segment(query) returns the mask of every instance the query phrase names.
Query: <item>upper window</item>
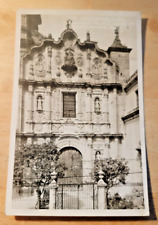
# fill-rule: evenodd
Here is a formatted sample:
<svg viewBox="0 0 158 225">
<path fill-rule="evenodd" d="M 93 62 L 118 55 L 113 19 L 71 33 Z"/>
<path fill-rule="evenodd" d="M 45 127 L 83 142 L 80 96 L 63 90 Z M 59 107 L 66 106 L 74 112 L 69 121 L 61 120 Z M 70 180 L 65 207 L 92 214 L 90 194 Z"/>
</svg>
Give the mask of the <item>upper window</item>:
<svg viewBox="0 0 158 225">
<path fill-rule="evenodd" d="M 75 118 L 76 116 L 76 93 L 63 93 L 63 117 Z"/>
</svg>

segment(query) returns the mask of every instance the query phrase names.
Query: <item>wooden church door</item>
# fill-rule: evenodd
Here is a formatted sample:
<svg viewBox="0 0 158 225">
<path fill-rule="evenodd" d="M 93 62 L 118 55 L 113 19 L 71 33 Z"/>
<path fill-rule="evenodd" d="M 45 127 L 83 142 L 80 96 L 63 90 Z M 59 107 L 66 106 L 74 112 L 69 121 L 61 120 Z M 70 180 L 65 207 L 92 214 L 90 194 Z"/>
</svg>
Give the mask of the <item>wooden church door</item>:
<svg viewBox="0 0 158 225">
<path fill-rule="evenodd" d="M 80 152 L 76 149 L 72 147 L 69 147 L 62 149 L 58 160 L 59 164 L 64 164 L 65 168 L 64 172 L 64 176 L 63 178 L 59 178 L 58 181 L 59 184 L 81 184 L 83 181 L 83 175 L 82 160 L 82 156 Z"/>
</svg>

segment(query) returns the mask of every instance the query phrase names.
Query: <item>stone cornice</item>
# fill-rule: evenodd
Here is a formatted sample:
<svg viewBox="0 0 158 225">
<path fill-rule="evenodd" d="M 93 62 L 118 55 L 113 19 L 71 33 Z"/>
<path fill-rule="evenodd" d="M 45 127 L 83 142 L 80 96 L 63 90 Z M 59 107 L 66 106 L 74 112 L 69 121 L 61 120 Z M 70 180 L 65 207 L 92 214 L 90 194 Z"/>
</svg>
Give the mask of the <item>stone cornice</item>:
<svg viewBox="0 0 158 225">
<path fill-rule="evenodd" d="M 110 54 L 112 52 L 125 52 L 130 53 L 132 49 L 131 48 L 127 48 L 115 47 L 109 47 L 107 52 Z"/>
<path fill-rule="evenodd" d="M 139 107 L 136 108 L 128 113 L 128 114 L 122 117 L 122 119 L 124 123 L 128 121 L 129 120 L 135 119 L 135 118 L 139 117 Z"/>
<path fill-rule="evenodd" d="M 126 82 L 126 86 L 124 88 L 125 92 L 127 92 L 134 86 L 138 83 L 138 75 L 137 70 Z"/>
<path fill-rule="evenodd" d="M 20 85 L 25 85 L 42 86 L 40 85 L 47 86 L 58 87 L 79 88 L 99 88 L 104 89 L 106 88 L 111 89 L 116 88 L 120 90 L 122 90 L 122 84 L 120 83 L 98 83 L 94 84 L 87 82 L 64 82 L 66 83 L 61 82 L 57 82 L 53 79 L 48 81 L 38 81 L 32 80 L 20 79 L 19 82 Z"/>
<path fill-rule="evenodd" d="M 116 138 L 121 139 L 123 138 L 123 134 L 122 133 L 116 134 L 96 134 L 92 133 L 88 134 L 84 133 L 86 134 L 82 133 L 84 134 L 79 134 L 77 135 L 81 138 L 85 137 L 84 138 L 109 138 L 111 139 Z M 38 133 L 16 133 L 16 137 L 44 137 L 42 138 L 51 137 L 58 138 L 62 135 L 61 134 L 57 133 L 40 133 L 42 134 Z M 72 135 L 71 133 L 70 136 Z M 68 137 L 68 134 L 67 135 Z"/>
</svg>

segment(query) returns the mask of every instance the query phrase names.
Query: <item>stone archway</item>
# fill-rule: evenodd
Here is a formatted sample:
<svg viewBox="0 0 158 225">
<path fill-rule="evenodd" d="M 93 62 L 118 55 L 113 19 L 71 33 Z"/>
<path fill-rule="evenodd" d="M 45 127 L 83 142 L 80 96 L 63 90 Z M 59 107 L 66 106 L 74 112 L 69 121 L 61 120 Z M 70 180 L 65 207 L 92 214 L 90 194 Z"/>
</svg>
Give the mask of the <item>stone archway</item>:
<svg viewBox="0 0 158 225">
<path fill-rule="evenodd" d="M 75 148 L 70 146 L 71 147 L 66 147 L 60 150 L 60 154 L 61 153 L 58 160 L 59 164 L 63 164 L 65 165 L 64 176 L 63 178 L 58 178 L 58 184 L 81 184 L 83 181 L 83 172 L 82 159 L 82 155 L 79 150 Z"/>
</svg>

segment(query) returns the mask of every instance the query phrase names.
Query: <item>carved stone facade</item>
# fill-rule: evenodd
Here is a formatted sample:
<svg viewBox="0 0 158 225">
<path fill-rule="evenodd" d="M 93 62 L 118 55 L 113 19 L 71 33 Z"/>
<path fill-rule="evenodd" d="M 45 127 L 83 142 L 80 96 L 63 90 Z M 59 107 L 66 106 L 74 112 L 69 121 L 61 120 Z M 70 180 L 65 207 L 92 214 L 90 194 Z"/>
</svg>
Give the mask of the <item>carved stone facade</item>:
<svg viewBox="0 0 158 225">
<path fill-rule="evenodd" d="M 129 126 L 125 120 L 129 98 L 128 94 L 126 90 L 127 82 L 130 76 L 129 71 L 129 56 L 131 49 L 122 45 L 119 36 L 119 32 L 117 28 L 115 39 L 113 45 L 106 50 L 99 49 L 96 42 L 90 40 L 90 34 L 87 32 L 87 39 L 82 43 L 73 29 L 71 29 L 69 22 L 65 31 L 61 35 L 57 42 L 50 37 L 44 38 L 38 47 L 36 43 L 25 55 L 21 57 L 21 72 L 19 81 L 20 89 L 19 122 L 17 132 L 17 137 L 21 142 L 32 143 L 36 142 L 41 143 L 46 141 L 53 140 L 60 151 L 65 148 L 73 148 L 78 150 L 82 156 L 83 178 L 83 182 L 91 181 L 91 174 L 95 157 L 105 158 L 109 157 L 116 158 L 127 158 L 129 162 L 138 164 L 140 160 L 138 152 L 133 145 L 133 149 L 129 146 L 130 132 Z M 67 106 L 70 112 L 70 116 L 64 117 L 64 92 L 74 96 L 74 102 Z M 137 180 L 137 173 L 136 172 L 133 179 L 135 183 L 140 182 L 142 173 Z M 135 138 L 134 132 L 138 125 L 133 125 L 133 138 Z M 75 116 L 71 116 L 71 106 L 75 112 Z M 134 182 L 129 175 L 129 183 Z M 139 146 L 139 131 L 137 135 L 138 144 Z"/>
</svg>

